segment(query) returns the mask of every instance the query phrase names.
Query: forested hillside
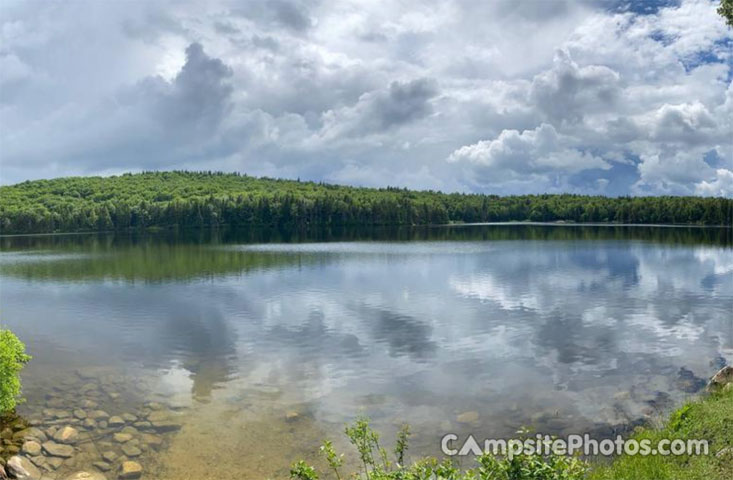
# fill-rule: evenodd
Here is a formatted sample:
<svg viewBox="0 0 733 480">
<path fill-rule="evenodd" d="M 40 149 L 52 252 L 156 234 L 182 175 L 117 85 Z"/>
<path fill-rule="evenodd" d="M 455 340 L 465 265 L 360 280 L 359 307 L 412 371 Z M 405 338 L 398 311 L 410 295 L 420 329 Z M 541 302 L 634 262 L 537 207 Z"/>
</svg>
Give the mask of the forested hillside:
<svg viewBox="0 0 733 480">
<path fill-rule="evenodd" d="M 689 197 L 609 197 L 569 195 L 534 195 L 501 197 L 492 195 L 454 194 L 393 188 L 375 189 L 340 186 L 317 183 L 259 178 L 236 174 L 173 171 L 169 172 L 151 172 L 110 177 L 74 177 L 24 182 L 16 185 L 0 187 L 0 231 L 5 234 L 20 233 L 95 231 L 177 226 L 182 227 L 243 226 L 262 225 L 284 227 L 316 226 L 441 224 L 450 222 L 553 221 L 733 225 L 733 199 Z"/>
</svg>

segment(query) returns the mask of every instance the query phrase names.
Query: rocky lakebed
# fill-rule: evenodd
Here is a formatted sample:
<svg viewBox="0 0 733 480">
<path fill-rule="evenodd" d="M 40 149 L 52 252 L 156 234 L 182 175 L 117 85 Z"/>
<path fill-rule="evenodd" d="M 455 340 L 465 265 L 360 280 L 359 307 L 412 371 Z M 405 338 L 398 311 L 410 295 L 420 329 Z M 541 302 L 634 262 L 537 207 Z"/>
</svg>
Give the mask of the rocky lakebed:
<svg viewBox="0 0 733 480">
<path fill-rule="evenodd" d="M 84 480 L 137 479 L 146 474 L 157 454 L 165 448 L 173 434 L 181 428 L 181 418 L 186 408 L 161 401 L 135 401 L 136 395 L 128 389 L 130 379 L 111 374 L 95 376 L 78 369 L 75 379 L 64 379 L 63 383 L 47 389 L 40 404 L 24 405 L 21 411 L 31 411 L 29 415 L 14 415 L 2 419 L 0 425 L 0 479 L 9 478 L 23 480 Z"/>
</svg>

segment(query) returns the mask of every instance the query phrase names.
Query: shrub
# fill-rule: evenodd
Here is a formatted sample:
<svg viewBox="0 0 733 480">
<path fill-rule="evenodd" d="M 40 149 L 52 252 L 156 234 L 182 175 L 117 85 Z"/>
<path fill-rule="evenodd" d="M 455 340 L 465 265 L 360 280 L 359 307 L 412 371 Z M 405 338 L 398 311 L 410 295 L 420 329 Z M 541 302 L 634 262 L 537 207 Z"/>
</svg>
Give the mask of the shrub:
<svg viewBox="0 0 733 480">
<path fill-rule="evenodd" d="M 365 480 L 583 480 L 588 470 L 587 463 L 577 458 L 557 455 L 520 454 L 509 458 L 499 458 L 488 453 L 476 458 L 478 466 L 461 472 L 450 460 L 439 461 L 434 458 L 424 458 L 408 466 L 404 460 L 410 430 L 405 426 L 398 435 L 394 452 L 394 461 L 390 460 L 387 450 L 379 444 L 379 434 L 370 428 L 368 419 L 360 418 L 352 426 L 347 426 L 345 431 L 352 445 L 356 448 L 361 465 L 360 471 L 345 475 L 341 472 L 343 455 L 337 455 L 331 442 L 325 440 L 320 450 L 327 461 L 337 479 L 350 478 Z M 302 460 L 292 465 L 290 474 L 292 480 L 317 480 L 319 476 L 315 469 Z"/>
<path fill-rule="evenodd" d="M 4 414 L 13 410 L 17 404 L 21 390 L 19 374 L 25 363 L 29 361 L 31 357 L 25 354 L 25 346 L 10 330 L 0 329 L 0 414 Z"/>
</svg>

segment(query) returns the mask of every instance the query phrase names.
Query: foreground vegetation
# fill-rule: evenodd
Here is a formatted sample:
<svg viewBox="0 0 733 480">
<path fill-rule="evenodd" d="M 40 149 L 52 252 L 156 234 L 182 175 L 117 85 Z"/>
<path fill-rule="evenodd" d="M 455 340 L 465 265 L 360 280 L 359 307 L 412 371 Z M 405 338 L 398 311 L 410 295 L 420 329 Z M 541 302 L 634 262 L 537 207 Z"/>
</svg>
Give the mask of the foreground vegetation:
<svg viewBox="0 0 733 480">
<path fill-rule="evenodd" d="M 257 178 L 236 174 L 170 171 L 107 177 L 73 177 L 24 182 L 16 185 L 0 187 L 0 232 L 5 233 L 34 233 L 121 230 L 160 227 L 270 226 L 274 227 L 408 225 L 441 224 L 453 222 L 549 221 L 733 225 L 733 199 L 689 197 L 610 197 L 569 195 L 533 195 L 501 197 L 493 195 L 446 193 L 391 188 L 377 189 L 340 186 L 319 183 Z"/>
<path fill-rule="evenodd" d="M 728 480 L 733 478 L 733 388 L 702 399 L 690 402 L 673 412 L 663 427 L 643 429 L 633 436 L 637 440 L 650 439 L 653 444 L 662 439 L 705 439 L 709 441 L 709 455 L 657 456 L 620 456 L 608 465 L 600 465 L 590 471 L 589 480 Z"/>
<path fill-rule="evenodd" d="M 0 328 L 0 416 L 13 411 L 15 409 L 21 390 L 21 386 L 19 376 L 20 371 L 30 358 L 25 352 L 25 345 L 9 330 Z"/>
<path fill-rule="evenodd" d="M 662 427 L 638 429 L 632 438 L 636 440 L 650 439 L 654 446 L 661 439 L 704 439 L 709 441 L 709 455 L 657 456 L 634 456 L 622 455 L 607 463 L 589 463 L 576 457 L 553 455 L 522 454 L 509 458 L 498 458 L 487 453 L 477 458 L 475 467 L 462 471 L 449 460 L 439 461 L 434 458 L 426 458 L 410 463 L 406 461 L 408 430 L 404 429 L 399 434 L 392 453 L 380 445 L 380 436 L 371 429 L 367 420 L 360 419 L 346 429 L 346 433 L 355 450 L 361 466 L 356 472 L 343 472 L 344 456 L 336 453 L 331 442 L 327 441 L 321 446 L 321 452 L 331 469 L 331 477 L 336 479 L 355 478 L 366 480 L 629 480 L 728 480 L 733 478 L 733 387 L 701 399 L 690 402 L 673 412 Z M 291 478 L 295 480 L 316 480 L 322 477 L 316 469 L 301 460 L 291 467 Z"/>
<path fill-rule="evenodd" d="M 523 454 L 501 459 L 489 454 L 484 454 L 476 459 L 477 467 L 462 471 L 449 460 L 439 461 L 434 458 L 425 458 L 410 464 L 406 461 L 408 446 L 409 429 L 406 425 L 399 433 L 393 450 L 389 452 L 380 443 L 380 435 L 371 428 L 367 419 L 361 417 L 352 425 L 346 427 L 345 432 L 351 444 L 355 447 L 361 467 L 357 472 L 343 472 L 344 455 L 336 452 L 331 441 L 325 441 L 320 449 L 332 471 L 334 479 L 353 478 L 365 480 L 431 480 L 435 479 L 460 480 L 583 480 L 588 467 L 587 463 L 575 457 L 556 455 L 547 456 Z M 290 474 L 292 480 L 319 480 L 319 474 L 313 467 L 301 461 L 293 464 Z"/>
</svg>

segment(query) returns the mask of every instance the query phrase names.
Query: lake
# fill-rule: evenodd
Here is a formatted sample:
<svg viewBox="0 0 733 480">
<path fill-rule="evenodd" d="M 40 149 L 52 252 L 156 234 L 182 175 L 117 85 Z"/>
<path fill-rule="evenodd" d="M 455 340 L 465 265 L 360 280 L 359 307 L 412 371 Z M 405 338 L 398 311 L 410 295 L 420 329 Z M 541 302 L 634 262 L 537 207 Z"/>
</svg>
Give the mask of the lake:
<svg viewBox="0 0 733 480">
<path fill-rule="evenodd" d="M 730 229 L 512 224 L 332 232 L 211 231 L 148 234 L 0 237 L 0 320 L 23 339 L 34 358 L 23 373 L 25 403 L 18 410 L 25 419 L 52 437 L 66 424 L 80 431 L 72 458 L 42 465 L 56 476 L 80 468 L 112 468 L 123 456 L 138 459 L 150 479 L 287 478 L 289 464 L 300 458 L 316 460 L 320 440 L 331 437 L 343 448 L 343 426 L 359 415 L 369 416 L 388 444 L 402 421 L 412 425 L 411 455 L 438 454 L 441 435 L 474 433 L 479 438 L 511 436 L 521 426 L 556 435 L 590 432 L 607 437 L 666 412 L 703 388 L 708 377 L 733 359 L 733 241 Z M 114 437 L 124 430 L 133 440 Z"/>
</svg>

